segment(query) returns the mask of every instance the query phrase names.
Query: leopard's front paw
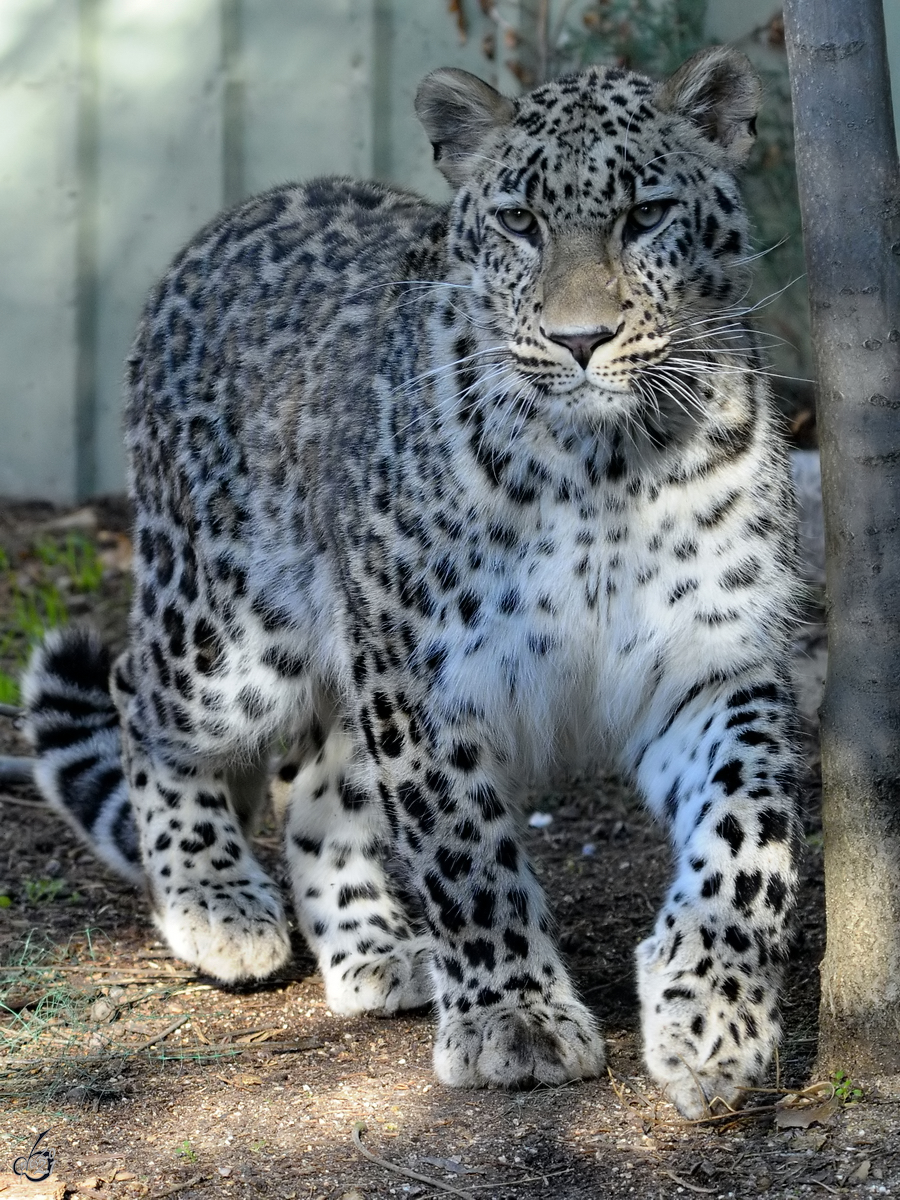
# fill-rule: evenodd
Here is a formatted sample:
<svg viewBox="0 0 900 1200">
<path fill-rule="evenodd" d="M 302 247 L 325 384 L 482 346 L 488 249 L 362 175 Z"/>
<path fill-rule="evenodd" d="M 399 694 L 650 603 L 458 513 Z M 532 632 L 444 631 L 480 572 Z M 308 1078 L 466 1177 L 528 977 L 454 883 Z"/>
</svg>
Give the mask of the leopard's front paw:
<svg viewBox="0 0 900 1200">
<path fill-rule="evenodd" d="M 173 890 L 154 914 L 154 920 L 175 956 L 195 965 L 199 970 L 225 983 L 264 978 L 279 968 L 290 956 L 290 946 L 286 923 L 274 884 L 259 870 L 252 879 L 245 876 L 224 885 L 218 882 L 214 887 L 205 880 L 191 881 Z"/>
<path fill-rule="evenodd" d="M 575 1079 L 595 1077 L 602 1070 L 605 1059 L 603 1042 L 594 1017 L 581 1003 L 573 999 L 564 1003 L 538 1001 L 471 1011 L 464 1015 L 456 1013 L 444 1014 L 437 1036 L 434 1054 L 435 1071 L 439 1079 L 450 1086 L 518 1088 L 535 1084 L 560 1084 Z"/>
<path fill-rule="evenodd" d="M 685 1118 L 697 1119 L 707 1115 L 720 1103 L 737 1108 L 745 1101 L 744 1089 L 759 1083 L 770 1062 L 780 1035 L 777 1005 L 777 985 L 771 978 L 757 973 L 745 974 L 731 958 L 715 959 L 713 949 L 706 950 L 699 939 L 684 938 L 688 951 L 673 930 L 665 936 L 653 935 L 637 948 L 638 988 L 640 997 L 645 1061 L 651 1075 Z"/>
<path fill-rule="evenodd" d="M 391 1015 L 399 1011 L 428 1005 L 432 1002 L 433 990 L 430 968 L 433 947 L 430 939 L 414 937 L 368 952 L 339 953 L 330 957 L 326 964 L 320 959 L 328 1006 L 334 1013 L 347 1016 L 370 1012 Z"/>
</svg>

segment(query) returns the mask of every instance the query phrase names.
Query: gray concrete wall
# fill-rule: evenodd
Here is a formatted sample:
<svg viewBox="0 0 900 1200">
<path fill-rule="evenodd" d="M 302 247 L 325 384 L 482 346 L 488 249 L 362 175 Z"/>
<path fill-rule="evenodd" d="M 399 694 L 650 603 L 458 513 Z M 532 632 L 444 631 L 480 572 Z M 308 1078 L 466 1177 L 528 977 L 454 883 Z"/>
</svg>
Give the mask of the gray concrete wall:
<svg viewBox="0 0 900 1200">
<path fill-rule="evenodd" d="M 510 92 L 517 88 L 503 40 L 534 20 L 536 0 L 497 0 L 500 51 L 492 64 L 482 53 L 483 38 L 498 31 L 473 0 L 463 4 L 471 26 L 463 41 L 443 0 L 184 0 L 172 4 L 126 0 L 2 0 L 0 18 L 0 494 L 66 501 L 123 488 L 120 424 L 123 364 L 144 295 L 182 243 L 220 208 L 275 183 L 326 172 L 373 176 L 441 197 L 446 193 L 411 107 L 421 75 L 439 65 L 457 65 L 476 72 Z M 710 32 L 725 41 L 771 16 L 773 0 L 710 0 Z M 900 92 L 900 3 L 885 0 L 896 68 L 894 85 Z"/>
</svg>

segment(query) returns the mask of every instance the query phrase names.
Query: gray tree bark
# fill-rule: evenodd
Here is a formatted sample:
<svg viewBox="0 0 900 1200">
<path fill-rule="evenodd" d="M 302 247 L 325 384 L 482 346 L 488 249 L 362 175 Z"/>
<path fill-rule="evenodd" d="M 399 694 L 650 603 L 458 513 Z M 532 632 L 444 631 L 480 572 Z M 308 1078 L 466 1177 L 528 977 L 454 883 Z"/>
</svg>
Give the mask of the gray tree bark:
<svg viewBox="0 0 900 1200">
<path fill-rule="evenodd" d="M 827 947 L 821 971 L 819 1070 L 843 1069 L 858 1077 L 900 1072 L 900 186 L 881 0 L 786 0 L 785 19 L 796 132 L 796 155 L 808 274 L 816 372 L 826 535 L 829 662 L 822 721 Z"/>
</svg>

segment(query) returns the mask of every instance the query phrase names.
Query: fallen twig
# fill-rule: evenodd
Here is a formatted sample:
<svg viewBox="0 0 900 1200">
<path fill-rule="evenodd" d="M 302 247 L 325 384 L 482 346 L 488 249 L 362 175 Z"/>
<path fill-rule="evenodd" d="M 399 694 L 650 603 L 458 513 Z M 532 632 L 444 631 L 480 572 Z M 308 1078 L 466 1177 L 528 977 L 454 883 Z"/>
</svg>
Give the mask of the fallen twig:
<svg viewBox="0 0 900 1200">
<path fill-rule="evenodd" d="M 362 1145 L 361 1136 L 366 1129 L 365 1123 L 361 1121 L 356 1121 L 353 1126 L 352 1135 L 353 1141 L 357 1149 L 364 1157 L 389 1171 L 415 1180 L 426 1184 L 433 1188 L 461 1197 L 465 1200 L 472 1200 L 471 1193 L 461 1190 L 430 1177 L 400 1166 L 375 1154 Z"/>
<path fill-rule="evenodd" d="M 201 1043 L 196 1047 L 179 1047 L 183 1058 L 195 1060 L 222 1059 L 235 1059 L 248 1052 L 263 1052 L 267 1054 L 285 1054 L 306 1053 L 325 1046 L 321 1039 L 309 1037 L 292 1042 L 264 1042 L 239 1045 L 230 1042 L 212 1043 Z M 164 1033 L 132 1047 L 121 1047 L 98 1053 L 80 1056 L 66 1055 L 0 1058 L 0 1074 L 7 1068 L 24 1068 L 70 1062 L 82 1064 L 128 1058 L 148 1048 L 168 1034 Z"/>
<path fill-rule="evenodd" d="M 714 1194 L 719 1190 L 716 1188 L 703 1187 L 690 1182 L 670 1169 L 666 1168 L 662 1168 L 662 1173 L 668 1176 L 680 1186 L 685 1188 L 693 1192 L 705 1194 Z"/>
<path fill-rule="evenodd" d="M 167 1188 L 151 1194 L 148 1200 L 159 1200 L 195 1186 L 200 1183 L 205 1181 L 206 1177 L 201 1174 L 197 1175 L 186 1181 L 172 1185 Z"/>
<path fill-rule="evenodd" d="M 557 1177 L 574 1173 L 575 1168 L 571 1167 L 562 1170 L 520 1177 L 508 1182 L 508 1187 L 517 1187 L 522 1184 L 531 1182 L 544 1181 Z M 467 1194 L 473 1193 L 474 1191 L 498 1187 L 497 1180 L 472 1184 Z"/>
<path fill-rule="evenodd" d="M 0 794 L 0 803 L 5 803 L 28 808 L 49 809 L 49 805 L 44 801 L 31 801 L 11 796 L 4 794 Z"/>
<path fill-rule="evenodd" d="M 642 1090 L 634 1079 L 624 1075 L 621 1082 L 616 1079 L 612 1072 L 611 1068 L 607 1067 L 608 1076 L 613 1090 L 620 1102 L 627 1106 L 627 1101 L 625 1097 L 625 1088 L 630 1089 L 635 1098 L 643 1103 L 649 1108 L 654 1107 L 651 1101 Z"/>
<path fill-rule="evenodd" d="M 290 1041 L 266 1041 L 238 1044 L 229 1041 L 204 1043 L 200 1037 L 204 1057 L 219 1055 L 235 1057 L 247 1052 L 262 1051 L 266 1053 L 279 1054 L 301 1053 L 323 1048 L 325 1043 L 317 1037 L 309 1037 Z"/>
<path fill-rule="evenodd" d="M 141 1042 L 136 1046 L 129 1048 L 127 1054 L 136 1053 L 146 1049 L 164 1039 L 190 1020 L 190 1014 L 184 1014 L 167 1026 L 160 1032 Z"/>
<path fill-rule="evenodd" d="M 322 1048 L 324 1044 L 318 1037 L 306 1037 L 293 1042 L 266 1042 L 262 1048 L 269 1052 L 276 1054 L 305 1052 L 314 1049 Z M 243 1047 L 235 1047 L 239 1052 Z M 253 1049 L 251 1045 L 248 1049 Z"/>
<path fill-rule="evenodd" d="M 104 985 L 121 985 L 131 981 L 144 983 L 152 979 L 192 980 L 197 978 L 196 971 L 187 970 L 179 971 L 174 969 L 165 971 L 155 968 L 131 968 L 85 964 L 75 965 L 34 964 L 24 967 L 3 968 L 3 973 L 30 974 L 44 973 L 49 974 L 82 974 L 86 976 L 104 974 L 117 974 L 123 976 L 105 981 Z M 193 990 L 211 990 L 213 985 L 199 984 Z"/>
<path fill-rule="evenodd" d="M 22 807 L 49 810 L 50 806 L 44 801 L 32 801 L 3 794 L 0 794 L 0 803 L 4 803 Z"/>
<path fill-rule="evenodd" d="M 236 1030 L 228 1034 L 224 1040 L 239 1043 L 248 1043 L 280 1031 L 286 1028 L 282 1025 L 270 1025 L 262 1027 L 256 1027 L 240 1030 Z"/>
<path fill-rule="evenodd" d="M 0 756 L 0 781 L 7 783 L 22 783 L 33 782 L 34 774 L 35 759 L 30 757 L 6 756 Z"/>
<path fill-rule="evenodd" d="M 178 977 L 196 977 L 196 971 L 165 971 L 163 975 L 158 968 L 129 967 L 106 965 L 96 965 L 92 963 L 80 964 L 36 964 L 32 967 L 22 968 L 26 970 L 72 973 L 98 974 L 103 973 L 138 974 L 152 978 L 170 977 L 173 973 Z"/>
<path fill-rule="evenodd" d="M 696 1126 L 719 1125 L 729 1122 L 752 1118 L 776 1112 L 776 1104 L 770 1104 L 736 1110 L 731 1110 L 721 1113 L 713 1113 L 708 1116 L 691 1120 L 685 1120 L 679 1123 Z"/>
</svg>

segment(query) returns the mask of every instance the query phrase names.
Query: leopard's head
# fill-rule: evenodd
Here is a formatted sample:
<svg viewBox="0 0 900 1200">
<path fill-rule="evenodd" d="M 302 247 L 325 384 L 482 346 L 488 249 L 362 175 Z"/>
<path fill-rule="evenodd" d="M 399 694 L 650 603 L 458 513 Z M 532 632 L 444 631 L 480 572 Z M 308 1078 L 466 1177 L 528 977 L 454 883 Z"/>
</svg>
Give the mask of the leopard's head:
<svg viewBox="0 0 900 1200">
<path fill-rule="evenodd" d="M 748 61 L 732 49 L 717 47 L 699 53 L 662 84 L 620 69 L 593 68 L 545 85 L 514 101 L 461 70 L 437 70 L 421 84 L 415 106 L 434 147 L 436 163 L 456 190 L 449 217 L 448 251 L 455 306 L 466 313 L 473 361 L 515 381 L 575 425 L 595 427 L 609 420 L 690 417 L 702 376 L 742 350 L 736 310 L 746 288 L 747 222 L 734 176 L 753 144 L 760 85 Z"/>
</svg>

